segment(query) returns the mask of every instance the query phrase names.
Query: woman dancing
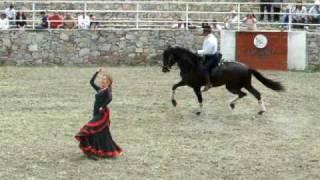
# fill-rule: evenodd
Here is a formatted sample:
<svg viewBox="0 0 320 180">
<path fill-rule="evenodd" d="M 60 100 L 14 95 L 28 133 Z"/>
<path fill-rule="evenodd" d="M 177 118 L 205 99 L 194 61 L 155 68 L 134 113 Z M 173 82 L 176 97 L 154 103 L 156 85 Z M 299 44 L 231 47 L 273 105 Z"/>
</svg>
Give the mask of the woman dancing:
<svg viewBox="0 0 320 180">
<path fill-rule="evenodd" d="M 79 146 L 80 148 L 87 157 L 91 159 L 97 160 L 97 157 L 114 157 L 120 155 L 122 151 L 120 147 L 113 141 L 111 134 L 109 130 L 110 126 L 110 111 L 107 105 L 111 102 L 112 98 L 112 79 L 109 75 L 105 74 L 102 75 L 101 83 L 101 87 L 97 86 L 94 82 L 98 74 L 103 70 L 100 67 L 93 76 L 90 81 L 91 86 L 96 90 L 95 100 L 93 112 L 93 117 L 91 121 L 90 121 L 82 127 L 75 137 L 80 143 Z"/>
</svg>

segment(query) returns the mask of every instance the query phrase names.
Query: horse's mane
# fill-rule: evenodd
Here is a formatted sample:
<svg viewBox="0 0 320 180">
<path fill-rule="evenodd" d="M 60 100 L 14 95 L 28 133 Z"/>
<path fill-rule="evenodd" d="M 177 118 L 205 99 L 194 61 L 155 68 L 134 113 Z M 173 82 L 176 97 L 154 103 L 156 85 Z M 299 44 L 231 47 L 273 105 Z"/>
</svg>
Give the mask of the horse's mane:
<svg viewBox="0 0 320 180">
<path fill-rule="evenodd" d="M 203 59 L 203 58 L 197 54 L 196 54 L 185 48 L 181 47 L 177 47 L 179 46 L 173 48 L 174 50 L 174 52 L 179 53 L 181 53 L 191 58 L 188 58 L 191 62 L 192 63 L 195 65 L 198 65 L 200 61 L 201 62 Z M 188 59 L 183 59 L 186 60 Z"/>
</svg>

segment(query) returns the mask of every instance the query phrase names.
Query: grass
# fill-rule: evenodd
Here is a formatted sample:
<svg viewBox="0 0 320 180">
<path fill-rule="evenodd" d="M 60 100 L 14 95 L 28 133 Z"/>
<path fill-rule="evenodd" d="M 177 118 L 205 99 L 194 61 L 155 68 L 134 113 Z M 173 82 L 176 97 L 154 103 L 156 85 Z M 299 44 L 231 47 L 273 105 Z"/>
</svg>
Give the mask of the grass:
<svg viewBox="0 0 320 180">
<path fill-rule="evenodd" d="M 0 67 L 0 74 L 0 139 L 0 180 L 27 179 L 131 179 L 273 179 L 320 179 L 320 124 L 319 118 L 320 94 L 319 73 L 287 72 L 262 72 L 269 78 L 279 80 L 285 84 L 287 91 L 283 93 L 272 92 L 254 79 L 254 85 L 264 96 L 268 112 L 262 116 L 257 115 L 259 107 L 256 101 L 251 95 L 238 102 L 235 110 L 231 111 L 228 106 L 228 101 L 233 97 L 223 87 L 215 88 L 204 94 L 204 112 L 200 117 L 193 114 L 198 106 L 192 90 L 186 87 L 177 90 L 176 96 L 179 106 L 174 109 L 170 103 L 171 86 L 180 79 L 176 70 L 168 74 L 161 73 L 159 67 L 115 67 L 106 69 L 114 78 L 111 125 L 111 131 L 115 140 L 125 151 L 118 159 L 93 161 L 86 159 L 81 153 L 73 137 L 82 125 L 90 120 L 94 97 L 94 93 L 88 82 L 96 68 L 34 68 Z"/>
</svg>

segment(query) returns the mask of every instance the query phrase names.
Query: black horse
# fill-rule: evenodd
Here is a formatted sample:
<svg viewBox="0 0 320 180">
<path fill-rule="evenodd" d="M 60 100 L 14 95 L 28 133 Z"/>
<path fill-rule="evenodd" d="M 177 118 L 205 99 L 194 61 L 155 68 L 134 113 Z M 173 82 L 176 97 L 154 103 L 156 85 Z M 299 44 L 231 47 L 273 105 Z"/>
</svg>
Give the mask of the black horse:
<svg viewBox="0 0 320 180">
<path fill-rule="evenodd" d="M 227 89 L 232 93 L 238 95 L 237 97 L 230 102 L 231 109 L 235 109 L 235 102 L 247 94 L 241 90 L 244 88 L 252 94 L 258 101 L 261 107 L 259 114 L 263 114 L 266 110 L 264 103 L 259 92 L 253 87 L 251 83 L 251 79 L 252 75 L 256 77 L 259 81 L 269 88 L 276 91 L 283 91 L 284 89 L 281 83 L 269 79 L 265 77 L 255 69 L 250 68 L 243 64 L 235 62 L 223 62 L 218 66 L 211 70 L 210 76 L 213 87 L 225 85 Z M 180 75 L 183 79 L 172 87 L 172 103 L 175 107 L 177 103 L 174 96 L 175 95 L 175 91 L 178 87 L 187 85 L 193 89 L 198 99 L 200 109 L 197 113 L 197 115 L 200 115 L 202 111 L 202 98 L 201 87 L 206 83 L 204 75 L 202 70 L 203 68 L 203 59 L 200 55 L 195 54 L 184 48 L 178 47 L 168 47 L 163 54 L 163 58 L 162 71 L 166 73 L 170 71 L 171 67 L 176 63 L 180 69 Z"/>
</svg>

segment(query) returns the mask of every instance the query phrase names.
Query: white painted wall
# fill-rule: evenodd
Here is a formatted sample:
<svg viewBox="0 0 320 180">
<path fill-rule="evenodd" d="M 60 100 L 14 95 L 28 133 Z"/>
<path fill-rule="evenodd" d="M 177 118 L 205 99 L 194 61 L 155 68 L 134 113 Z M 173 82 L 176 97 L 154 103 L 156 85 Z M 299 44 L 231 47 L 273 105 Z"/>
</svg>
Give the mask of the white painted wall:
<svg viewBox="0 0 320 180">
<path fill-rule="evenodd" d="M 220 50 L 223 55 L 222 59 L 223 58 L 226 61 L 235 61 L 236 55 L 236 32 L 234 31 L 223 30 L 222 32 L 221 30 L 220 41 L 220 46 L 221 46 Z"/>
<path fill-rule="evenodd" d="M 306 32 L 304 31 L 295 31 L 293 32 L 288 32 L 288 69 L 291 70 L 305 70 L 307 66 L 306 45 Z"/>
</svg>

